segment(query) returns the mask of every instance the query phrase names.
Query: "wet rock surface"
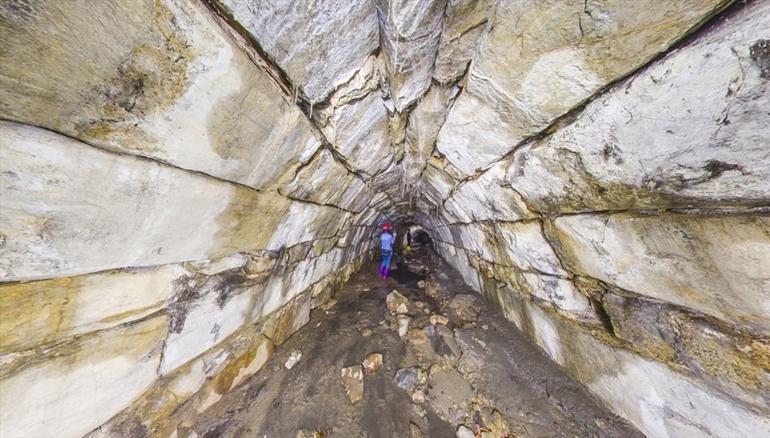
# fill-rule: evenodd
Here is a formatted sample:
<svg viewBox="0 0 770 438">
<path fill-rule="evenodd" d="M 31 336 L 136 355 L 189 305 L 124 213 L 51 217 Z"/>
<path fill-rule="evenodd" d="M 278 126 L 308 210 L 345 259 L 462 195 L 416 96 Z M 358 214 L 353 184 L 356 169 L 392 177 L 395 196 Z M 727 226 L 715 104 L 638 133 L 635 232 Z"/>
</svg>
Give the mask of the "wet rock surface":
<svg viewBox="0 0 770 438">
<path fill-rule="evenodd" d="M 312 312 L 310 323 L 278 347 L 266 366 L 238 389 L 227 395 L 202 414 L 177 411 L 173 416 L 186 427 L 178 429 L 179 437 L 200 436 L 236 437 L 240 436 L 423 437 L 565 437 L 569 436 L 620 437 L 642 436 L 631 426 L 599 405 L 581 385 L 573 380 L 480 297 L 471 293 L 457 274 L 427 248 L 423 248 L 399 263 L 399 277 L 409 278 L 409 285 L 377 277 L 374 265 L 355 275 L 335 297 L 337 304 L 329 310 L 317 309 Z M 282 364 L 300 347 L 303 359 L 287 370 Z M 399 336 L 399 318 L 411 321 L 404 337 Z M 418 280 L 423 280 L 432 295 L 417 287 Z"/>
</svg>

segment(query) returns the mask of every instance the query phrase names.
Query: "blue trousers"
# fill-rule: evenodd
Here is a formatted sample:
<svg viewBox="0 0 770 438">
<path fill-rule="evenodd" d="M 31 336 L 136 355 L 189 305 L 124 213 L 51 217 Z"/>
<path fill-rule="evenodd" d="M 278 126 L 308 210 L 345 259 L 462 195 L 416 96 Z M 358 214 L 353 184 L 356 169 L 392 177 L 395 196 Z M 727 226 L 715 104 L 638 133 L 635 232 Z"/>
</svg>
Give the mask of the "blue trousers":
<svg viewBox="0 0 770 438">
<path fill-rule="evenodd" d="M 389 268 L 390 266 L 393 253 L 392 250 L 387 250 L 381 249 L 381 258 L 380 273 L 383 277 L 387 277 Z"/>
</svg>

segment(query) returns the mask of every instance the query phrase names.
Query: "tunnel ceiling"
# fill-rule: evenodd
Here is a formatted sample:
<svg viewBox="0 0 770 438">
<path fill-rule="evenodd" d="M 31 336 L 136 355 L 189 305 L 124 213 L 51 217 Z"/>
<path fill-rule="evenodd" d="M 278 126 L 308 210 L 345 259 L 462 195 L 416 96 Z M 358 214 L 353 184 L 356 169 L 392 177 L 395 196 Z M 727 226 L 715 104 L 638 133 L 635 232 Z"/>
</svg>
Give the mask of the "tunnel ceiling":
<svg viewBox="0 0 770 438">
<path fill-rule="evenodd" d="M 264 1 L 212 0 L 200 3 L 140 1 L 91 5 L 86 2 L 5 3 L 3 32 L 14 32 L 5 52 L 24 54 L 17 62 L 3 64 L 0 118 L 46 128 L 103 149 L 136 155 L 290 199 L 330 206 L 380 219 L 408 216 L 420 223 L 438 215 L 446 223 L 491 219 L 518 220 L 546 212 L 628 208 L 616 199 L 656 184 L 664 194 L 681 189 L 667 177 L 656 180 L 640 168 L 621 176 L 602 163 L 573 158 L 598 147 L 609 165 L 643 157 L 643 146 L 617 147 L 611 111 L 594 111 L 585 117 L 602 118 L 606 125 L 584 130 L 579 120 L 555 139 L 547 134 L 581 114 L 586 103 L 663 53 L 730 2 L 726 0 L 616 3 L 466 0 L 394 1 Z M 704 178 L 729 169 L 718 166 L 734 158 L 718 156 L 705 163 L 683 163 Z M 642 88 L 635 96 L 610 101 L 620 109 L 635 105 L 648 93 Z M 659 138 L 661 167 L 674 155 L 669 139 Z M 555 140 L 574 148 L 544 155 L 543 147 Z M 737 201 L 756 199 L 757 187 L 747 187 Z M 629 137 L 647 128 L 640 124 L 627 132 Z M 88 28 L 104 38 L 89 38 L 82 29 Z M 696 176 L 684 176 L 683 191 Z"/>
</svg>

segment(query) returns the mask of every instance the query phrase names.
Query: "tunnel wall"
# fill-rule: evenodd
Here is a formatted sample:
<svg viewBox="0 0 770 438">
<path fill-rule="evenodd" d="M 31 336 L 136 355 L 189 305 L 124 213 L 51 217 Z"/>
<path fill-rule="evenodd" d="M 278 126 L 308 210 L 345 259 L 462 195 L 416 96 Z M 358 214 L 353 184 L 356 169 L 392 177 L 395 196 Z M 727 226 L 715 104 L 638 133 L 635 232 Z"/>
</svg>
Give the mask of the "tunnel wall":
<svg viewBox="0 0 770 438">
<path fill-rule="evenodd" d="M 336 114 L 334 139 L 300 109 L 294 83 L 204 2 L 183 0 L 98 2 L 80 1 L 4 2 L 0 6 L 0 133 L 0 390 L 0 433 L 3 437 L 82 436 L 93 430 L 94 436 L 170 436 L 178 432 L 164 418 L 182 405 L 194 416 L 259 370 L 276 346 L 308 321 L 310 310 L 325 302 L 371 256 L 377 223 L 393 206 L 354 157 L 343 158 L 337 150 L 345 142 L 360 142 L 358 122 L 387 128 L 384 106 L 369 119 L 358 114 Z M 315 83 L 336 91 L 339 101 L 350 97 L 345 93 L 368 93 L 370 88 L 348 90 L 334 77 Z M 372 49 L 363 47 L 362 63 Z"/>
<path fill-rule="evenodd" d="M 551 127 L 531 139 L 518 130 L 521 118 L 536 114 L 537 105 L 494 91 L 495 80 L 539 80 L 550 74 L 544 56 L 532 62 L 544 69 L 535 76 L 535 68 L 503 78 L 498 64 L 480 62 L 487 54 L 519 52 L 505 43 L 505 32 L 547 31 L 541 20 L 536 27 L 508 26 L 509 20 L 526 19 L 497 11 L 494 32 L 480 45 L 464 91 L 449 112 L 436 146 L 445 156 L 423 182 L 433 198 L 425 218 L 439 255 L 461 272 L 467 284 L 501 308 L 506 317 L 613 410 L 629 420 L 649 436 L 761 436 L 770 430 L 768 403 L 770 392 L 770 209 L 770 139 L 767 48 L 770 35 L 770 3 L 748 1 L 729 10 L 643 68 L 610 85 L 560 118 L 546 117 L 540 123 Z M 559 75 L 568 74 L 566 54 L 554 61 Z M 500 151 L 482 149 L 499 136 Z M 557 87 L 573 97 L 584 88 Z M 459 183 L 451 182 L 456 172 L 467 174 Z M 568 50 L 592 50 L 581 45 Z M 581 78 L 564 79 L 577 85 Z M 522 113 L 522 101 L 531 112 Z"/>
</svg>

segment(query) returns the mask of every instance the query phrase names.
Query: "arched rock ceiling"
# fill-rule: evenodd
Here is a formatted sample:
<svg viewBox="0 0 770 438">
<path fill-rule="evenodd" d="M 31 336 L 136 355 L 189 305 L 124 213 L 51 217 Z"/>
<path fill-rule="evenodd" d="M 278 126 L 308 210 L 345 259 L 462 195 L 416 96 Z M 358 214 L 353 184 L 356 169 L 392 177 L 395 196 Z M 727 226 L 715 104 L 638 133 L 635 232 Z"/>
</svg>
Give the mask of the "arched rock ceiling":
<svg viewBox="0 0 770 438">
<path fill-rule="evenodd" d="M 323 137 L 331 153 L 317 156 L 319 163 L 331 162 L 332 156 L 358 175 L 374 192 L 388 195 L 390 215 L 406 215 L 421 220 L 442 215 L 442 222 L 466 222 L 475 219 L 515 220 L 554 210 L 582 209 L 554 193 L 564 169 L 552 169 L 542 176 L 551 186 L 532 187 L 535 178 L 521 178 L 517 171 L 540 172 L 524 164 L 527 157 L 549 142 L 573 142 L 584 148 L 591 137 L 607 137 L 607 133 L 572 127 L 556 139 L 546 135 L 580 115 L 586 102 L 606 93 L 609 88 L 665 52 L 731 2 L 723 0 L 602 2 L 455 0 L 378 0 L 354 2 L 304 0 L 295 2 L 215 0 L 212 5 L 269 59 L 269 64 Z M 649 91 L 642 86 L 633 96 L 611 102 L 618 107 L 636 107 Z M 624 159 L 636 160 L 643 151 L 621 145 L 617 153 Z M 639 124 L 618 134 L 628 138 L 649 127 Z M 589 106 L 590 117 L 612 117 L 594 108 Z M 595 199 L 588 203 L 605 205 L 611 201 Z M 313 177 L 299 173 L 299 180 Z M 643 173 L 629 178 L 643 179 Z"/>
</svg>

